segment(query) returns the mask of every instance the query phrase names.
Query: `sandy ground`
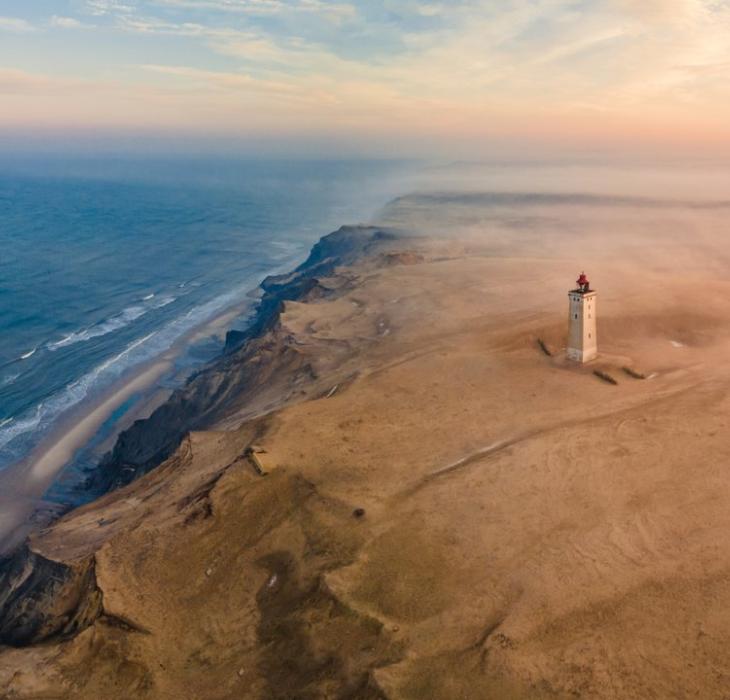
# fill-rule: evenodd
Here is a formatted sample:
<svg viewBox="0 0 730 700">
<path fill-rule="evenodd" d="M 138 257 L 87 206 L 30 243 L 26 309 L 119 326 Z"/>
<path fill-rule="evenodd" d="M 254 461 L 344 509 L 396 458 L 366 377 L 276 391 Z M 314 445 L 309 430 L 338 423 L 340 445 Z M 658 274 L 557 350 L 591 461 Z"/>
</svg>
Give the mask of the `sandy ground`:
<svg viewBox="0 0 730 700">
<path fill-rule="evenodd" d="M 718 232 L 675 224 L 671 239 L 652 227 L 642 238 L 607 220 L 614 237 L 561 238 L 560 225 L 541 234 L 523 226 L 515 237 L 471 215 L 459 220 L 459 236 L 403 244 L 425 255 L 421 263 L 355 267 L 356 285 L 338 298 L 288 306 L 281 322 L 313 364 L 317 396 L 234 427 L 192 435 L 165 465 L 133 484 L 71 514 L 32 539 L 33 549 L 57 561 L 78 562 L 92 556 L 106 615 L 70 641 L 0 652 L 0 686 L 8 697 L 149 698 L 726 698 L 730 684 L 730 537 L 730 431 L 730 288 Z M 598 292 L 600 359 L 585 368 L 563 360 L 568 289 L 583 266 Z M 242 455 L 255 440 L 269 474 L 261 478 Z M 596 367 L 617 378 L 615 387 L 592 375 Z M 439 214 L 424 214 L 429 232 L 440 227 Z M 334 365 L 327 348 L 350 348 Z M 555 354 L 548 358 L 536 344 L 540 337 Z M 418 211 L 408 211 L 408 222 L 419 225 Z M 650 214 L 631 212 L 634 223 Z M 624 366 L 647 376 L 636 380 Z"/>
</svg>

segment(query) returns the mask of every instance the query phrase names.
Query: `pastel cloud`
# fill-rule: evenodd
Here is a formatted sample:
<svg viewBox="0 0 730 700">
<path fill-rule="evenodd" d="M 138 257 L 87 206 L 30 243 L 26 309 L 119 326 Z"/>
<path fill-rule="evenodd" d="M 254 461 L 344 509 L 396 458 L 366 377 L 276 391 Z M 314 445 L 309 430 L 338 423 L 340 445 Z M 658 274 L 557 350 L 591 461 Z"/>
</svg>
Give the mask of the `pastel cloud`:
<svg viewBox="0 0 730 700">
<path fill-rule="evenodd" d="M 50 24 L 54 27 L 58 27 L 66 29 L 76 29 L 89 28 L 91 25 L 86 24 L 75 18 L 71 17 L 59 16 L 55 15 L 51 17 Z"/>
<path fill-rule="evenodd" d="M 125 14 L 131 13 L 135 11 L 135 5 L 119 0 L 86 0 L 86 6 L 89 13 L 96 16 L 112 15 L 120 13 Z"/>
<path fill-rule="evenodd" d="M 398 139 L 405 132 L 459 141 L 523 137 L 579 143 L 609 143 L 615 140 L 724 143 L 730 136 L 730 22 L 730 4 L 725 0 L 533 0 L 454 0 L 450 2 L 403 0 L 370 0 L 366 3 L 283 0 L 86 0 L 85 9 L 110 42 L 103 85 L 108 99 L 77 115 L 79 124 L 117 124 L 124 120 L 138 127 L 154 107 L 156 120 L 169 119 L 169 128 L 219 129 L 233 134 L 273 126 L 292 134 L 335 129 Z M 28 81 L 34 90 L 53 95 L 52 85 L 62 79 L 103 89 L 84 69 L 59 77 L 49 65 L 50 83 Z M 0 18 L 0 31 L 29 32 L 36 26 L 28 19 Z M 44 23 L 60 30 L 82 27 L 84 17 L 56 16 Z M 115 58 L 128 44 L 140 58 L 133 64 Z M 3 121 L 22 120 L 23 102 L 18 99 Z M 72 118 L 74 104 L 47 112 Z M 129 99 L 141 100 L 130 110 Z"/>
<path fill-rule="evenodd" d="M 34 32 L 36 28 L 31 23 L 24 19 L 16 17 L 8 17 L 0 16 L 0 31 L 18 33 Z"/>
</svg>

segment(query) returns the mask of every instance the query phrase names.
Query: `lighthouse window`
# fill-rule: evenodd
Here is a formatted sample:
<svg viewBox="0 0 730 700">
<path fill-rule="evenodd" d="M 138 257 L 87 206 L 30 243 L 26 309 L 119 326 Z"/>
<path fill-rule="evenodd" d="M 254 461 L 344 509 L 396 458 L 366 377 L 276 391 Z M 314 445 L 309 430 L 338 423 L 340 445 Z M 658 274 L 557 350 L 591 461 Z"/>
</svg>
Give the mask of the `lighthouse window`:
<svg viewBox="0 0 730 700">
<path fill-rule="evenodd" d="M 576 319 L 578 318 L 578 314 L 575 314 L 574 317 Z"/>
</svg>

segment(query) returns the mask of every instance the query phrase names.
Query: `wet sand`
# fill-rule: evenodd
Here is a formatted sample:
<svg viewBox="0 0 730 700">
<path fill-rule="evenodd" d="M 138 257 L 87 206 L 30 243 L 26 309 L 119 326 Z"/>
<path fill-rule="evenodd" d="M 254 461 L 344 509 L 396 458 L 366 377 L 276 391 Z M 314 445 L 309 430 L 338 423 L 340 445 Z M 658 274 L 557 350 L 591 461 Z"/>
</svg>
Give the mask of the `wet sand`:
<svg viewBox="0 0 730 700">
<path fill-rule="evenodd" d="M 20 543 L 34 527 L 31 517 L 40 504 L 43 496 L 61 470 L 73 457 L 75 453 L 89 441 L 113 412 L 117 408 L 133 395 L 146 390 L 162 377 L 171 367 L 170 360 L 156 362 L 135 373 L 132 378 L 122 381 L 103 396 L 93 407 L 82 415 L 69 415 L 50 438 L 30 455 L 27 461 L 0 472 L 0 491 L 3 495 L 0 505 L 0 554 L 12 549 Z"/>
<path fill-rule="evenodd" d="M 250 309 L 251 303 L 247 301 L 231 306 L 183 336 L 168 350 L 153 361 L 134 368 L 92 401 L 88 400 L 68 412 L 49 435 L 21 462 L 0 471 L 0 556 L 18 546 L 27 535 L 47 520 L 43 512 L 53 505 L 44 503 L 43 496 L 63 469 L 73 458 L 75 454 L 89 442 L 114 411 L 132 396 L 141 395 L 139 403 L 119 423 L 105 444 L 110 450 L 117 435 L 131 420 L 145 418 L 167 395 L 150 395 L 157 382 L 172 370 L 175 358 L 189 345 L 211 336 L 222 338 L 232 322 Z"/>
</svg>

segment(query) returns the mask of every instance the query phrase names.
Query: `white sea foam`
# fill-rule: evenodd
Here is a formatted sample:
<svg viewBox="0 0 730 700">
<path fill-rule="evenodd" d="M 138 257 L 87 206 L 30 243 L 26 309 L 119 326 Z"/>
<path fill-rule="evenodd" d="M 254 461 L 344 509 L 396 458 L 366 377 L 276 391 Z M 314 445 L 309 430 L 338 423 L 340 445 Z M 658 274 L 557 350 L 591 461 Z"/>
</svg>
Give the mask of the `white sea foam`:
<svg viewBox="0 0 730 700">
<path fill-rule="evenodd" d="M 161 329 L 134 341 L 118 354 L 111 357 L 80 378 L 21 416 L 13 423 L 0 428 L 0 449 L 28 432 L 44 428 L 61 414 L 80 403 L 95 389 L 108 385 L 132 366 L 152 359 L 167 349 L 180 337 L 240 298 L 248 288 L 248 286 L 235 289 L 191 310 L 167 324 Z M 161 300 L 166 305 L 176 300 L 172 297 Z"/>
<path fill-rule="evenodd" d="M 89 372 L 14 420 L 11 424 L 0 426 L 0 449 L 16 450 L 10 443 L 32 431 L 35 442 L 43 431 L 63 413 L 76 406 L 93 392 L 108 386 L 133 366 L 152 360 L 167 350 L 184 335 L 214 317 L 228 307 L 243 300 L 253 284 L 249 281 L 175 318 L 158 330 L 132 342 L 124 350 L 101 363 Z M 176 297 L 163 297 L 155 307 L 167 305 L 175 301 Z M 86 330 L 83 340 L 89 339 L 88 333 L 102 326 Z M 113 318 L 104 325 L 108 328 Z M 73 335 L 81 338 L 82 332 Z M 63 345 L 69 345 L 71 341 L 66 341 Z M 278 268 L 269 272 L 276 273 Z M 125 318 L 131 318 L 129 312 Z"/>
<path fill-rule="evenodd" d="M 157 309 L 169 305 L 177 299 L 173 296 L 166 296 L 154 304 L 146 306 L 137 305 L 128 307 L 118 314 L 100 323 L 79 331 L 74 332 L 55 342 L 49 343 L 46 347 L 52 352 L 64 347 L 106 335 L 127 326 L 147 313 L 151 309 Z M 144 301 L 151 299 L 156 295 L 152 294 L 144 297 Z"/>
<path fill-rule="evenodd" d="M 0 428 L 12 422 L 13 422 L 14 418 L 12 417 L 8 417 L 10 418 L 0 419 Z"/>
<path fill-rule="evenodd" d="M 43 404 L 39 404 L 30 414 L 21 419 L 14 420 L 12 424 L 0 428 L 0 449 L 20 435 L 36 428 L 40 422 L 42 413 L 42 408 Z"/>
<path fill-rule="evenodd" d="M 86 398 L 92 390 L 102 383 L 106 384 L 117 378 L 132 364 L 145 359 L 145 355 L 135 358 L 130 362 L 125 361 L 137 349 L 158 333 L 153 332 L 133 342 L 122 351 L 106 360 L 77 380 L 39 404 L 25 414 L 19 417 L 11 424 L 0 425 L 0 448 L 24 434 L 46 425 L 63 412 L 73 407 Z"/>
<path fill-rule="evenodd" d="M 120 329 L 128 325 L 146 313 L 148 309 L 141 306 L 130 306 L 117 315 L 105 321 L 85 329 L 71 333 L 59 341 L 47 344 L 48 349 L 54 351 L 64 347 L 105 335 Z"/>
<path fill-rule="evenodd" d="M 155 297 L 155 295 L 154 293 L 150 293 L 142 298 L 143 301 L 147 301 Z"/>
<path fill-rule="evenodd" d="M 37 349 L 38 348 L 33 348 L 33 349 L 23 354 L 19 357 L 20 360 L 24 360 L 29 358 L 34 355 Z"/>
</svg>

